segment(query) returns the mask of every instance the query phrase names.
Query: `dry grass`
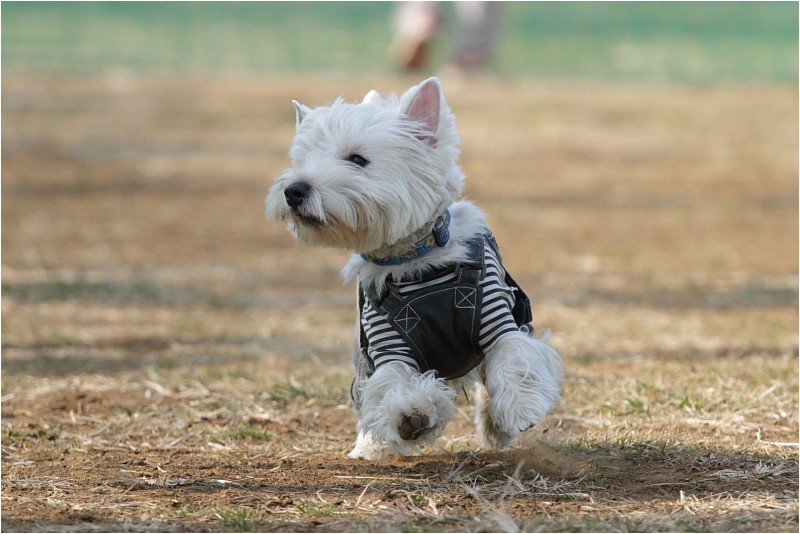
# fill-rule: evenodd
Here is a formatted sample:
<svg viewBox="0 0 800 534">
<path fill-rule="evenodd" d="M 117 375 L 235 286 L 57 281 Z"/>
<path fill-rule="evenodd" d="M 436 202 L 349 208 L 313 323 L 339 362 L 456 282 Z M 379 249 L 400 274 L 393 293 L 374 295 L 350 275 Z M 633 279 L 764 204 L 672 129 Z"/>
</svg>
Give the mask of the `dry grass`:
<svg viewBox="0 0 800 534">
<path fill-rule="evenodd" d="M 382 91 L 407 85 L 409 80 L 184 80 L 66 79 L 8 76 L 3 79 L 2 526 L 4 531 L 796 531 L 798 527 L 797 218 L 797 92 L 783 87 L 666 88 L 482 83 L 479 87 L 444 82 L 460 122 L 469 195 L 486 210 L 510 269 L 533 297 L 536 326 L 550 329 L 569 370 L 562 402 L 544 424 L 526 434 L 520 446 L 508 451 L 476 451 L 466 402 L 441 441 L 421 456 L 370 463 L 345 459 L 355 423 L 347 401 L 353 290 L 337 280 L 345 252 L 296 248 L 281 227 L 262 220 L 262 198 L 272 177 L 283 168 L 293 120 L 290 98 L 317 105 L 341 93 L 353 100 L 373 85 Z"/>
</svg>

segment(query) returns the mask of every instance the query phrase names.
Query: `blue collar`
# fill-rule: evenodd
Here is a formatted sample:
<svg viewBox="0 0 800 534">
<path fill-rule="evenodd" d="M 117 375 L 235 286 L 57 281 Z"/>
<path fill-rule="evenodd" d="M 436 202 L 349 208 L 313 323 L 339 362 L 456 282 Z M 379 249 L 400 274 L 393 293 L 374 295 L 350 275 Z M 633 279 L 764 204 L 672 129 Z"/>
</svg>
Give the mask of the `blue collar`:
<svg viewBox="0 0 800 534">
<path fill-rule="evenodd" d="M 449 228 L 451 217 L 449 210 L 447 208 L 434 222 L 433 228 L 431 232 L 411 245 L 407 251 L 399 255 L 384 257 L 379 257 L 371 253 L 361 254 L 361 257 L 365 260 L 380 266 L 386 266 L 395 265 L 419 258 L 437 246 L 442 247 L 448 242 L 450 237 Z"/>
</svg>

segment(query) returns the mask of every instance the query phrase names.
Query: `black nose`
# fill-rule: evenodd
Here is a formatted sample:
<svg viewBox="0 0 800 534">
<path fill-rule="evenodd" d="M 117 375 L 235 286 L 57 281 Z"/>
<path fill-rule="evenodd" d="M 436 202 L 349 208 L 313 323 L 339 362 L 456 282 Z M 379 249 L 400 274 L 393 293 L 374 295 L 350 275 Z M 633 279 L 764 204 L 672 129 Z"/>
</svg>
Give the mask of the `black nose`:
<svg viewBox="0 0 800 534">
<path fill-rule="evenodd" d="M 312 189 L 308 183 L 302 182 L 295 182 L 288 186 L 284 191 L 285 198 L 288 205 L 293 209 L 298 208 L 304 201 Z"/>
</svg>

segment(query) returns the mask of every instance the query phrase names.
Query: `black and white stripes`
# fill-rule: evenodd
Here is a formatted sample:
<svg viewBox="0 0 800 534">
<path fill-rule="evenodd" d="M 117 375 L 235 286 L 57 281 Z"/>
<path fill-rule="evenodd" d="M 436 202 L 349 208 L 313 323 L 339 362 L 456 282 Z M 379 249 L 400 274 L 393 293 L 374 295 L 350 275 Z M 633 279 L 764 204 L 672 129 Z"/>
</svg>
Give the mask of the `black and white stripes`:
<svg viewBox="0 0 800 534">
<path fill-rule="evenodd" d="M 512 314 L 514 302 L 514 289 L 505 283 L 505 272 L 494 249 L 485 240 L 484 247 L 486 274 L 479 283 L 483 292 L 480 323 L 479 344 L 484 354 L 488 353 L 502 336 L 519 330 Z M 390 362 L 400 361 L 418 370 L 420 367 L 407 343 L 389 322 L 387 316 L 382 314 L 371 305 L 369 299 L 365 299 L 362 309 L 361 320 L 362 326 L 369 342 L 368 356 L 374 364 L 375 369 Z M 402 296 L 426 287 L 433 287 L 453 280 L 457 277 L 455 272 L 451 272 L 424 282 L 398 285 L 398 292 Z"/>
</svg>

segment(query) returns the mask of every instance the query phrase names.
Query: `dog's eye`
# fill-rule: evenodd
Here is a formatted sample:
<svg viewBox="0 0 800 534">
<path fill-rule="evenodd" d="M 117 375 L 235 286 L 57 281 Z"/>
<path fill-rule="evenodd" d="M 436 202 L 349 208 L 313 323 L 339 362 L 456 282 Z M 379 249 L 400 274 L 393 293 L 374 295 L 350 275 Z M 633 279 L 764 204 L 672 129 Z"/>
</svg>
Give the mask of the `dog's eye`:
<svg viewBox="0 0 800 534">
<path fill-rule="evenodd" d="M 367 159 L 358 154 L 352 154 L 346 158 L 347 161 L 356 165 L 360 167 L 365 167 L 369 162 Z"/>
</svg>

